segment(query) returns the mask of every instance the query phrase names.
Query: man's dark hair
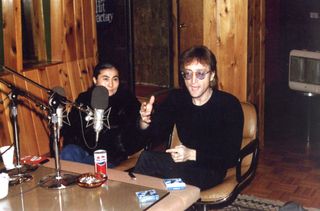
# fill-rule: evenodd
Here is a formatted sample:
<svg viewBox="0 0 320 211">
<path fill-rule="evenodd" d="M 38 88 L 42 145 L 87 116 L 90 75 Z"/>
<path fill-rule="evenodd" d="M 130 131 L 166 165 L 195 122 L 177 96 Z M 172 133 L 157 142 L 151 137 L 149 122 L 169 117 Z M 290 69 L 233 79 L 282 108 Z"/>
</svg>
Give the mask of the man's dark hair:
<svg viewBox="0 0 320 211">
<path fill-rule="evenodd" d="M 110 69 L 114 68 L 119 71 L 116 66 L 110 63 L 104 62 L 105 63 L 100 63 L 95 66 L 93 73 L 93 78 L 94 76 L 97 80 L 99 74 L 101 73 L 101 70 L 106 69 Z"/>
<path fill-rule="evenodd" d="M 186 65 L 194 61 L 195 60 L 202 64 L 210 65 L 209 66 L 211 70 L 211 71 L 216 72 L 216 60 L 215 55 L 205 46 L 201 45 L 199 46 L 195 46 L 190 48 L 183 52 L 180 58 L 180 70 L 182 71 L 185 65 Z"/>
</svg>

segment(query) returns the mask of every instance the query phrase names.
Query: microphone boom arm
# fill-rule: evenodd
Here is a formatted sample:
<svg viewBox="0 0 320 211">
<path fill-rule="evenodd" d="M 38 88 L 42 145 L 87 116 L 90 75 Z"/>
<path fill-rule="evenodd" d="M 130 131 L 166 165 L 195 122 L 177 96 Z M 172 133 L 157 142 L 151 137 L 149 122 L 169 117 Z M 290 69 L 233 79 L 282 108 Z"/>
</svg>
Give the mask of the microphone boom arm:
<svg viewBox="0 0 320 211">
<path fill-rule="evenodd" d="M 10 89 L 11 89 L 13 94 L 22 96 L 30 100 L 35 103 L 35 105 L 39 107 L 42 110 L 49 110 L 49 107 L 44 104 L 34 96 L 30 94 L 24 90 L 21 89 L 15 86 L 9 82 L 0 78 L 0 83 L 4 84 L 5 85 Z"/>
<path fill-rule="evenodd" d="M 21 78 L 27 81 L 40 88 L 44 90 L 49 94 L 52 94 L 53 92 L 52 90 L 47 88 L 36 82 L 28 78 L 17 72 L 16 71 L 9 68 L 3 65 L 1 65 L 2 69 L 9 72 L 14 74 L 15 75 L 16 75 Z"/>
<path fill-rule="evenodd" d="M 54 94 L 55 95 L 59 95 L 60 98 L 63 103 L 67 104 L 67 103 L 81 111 L 85 112 L 89 112 L 87 108 L 83 108 L 83 106 L 79 105 L 72 101 L 67 99 L 66 97 L 60 95 L 53 90 L 45 87 L 38 83 L 26 77 L 14 70 L 7 67 L 3 65 L 0 65 L 2 68 L 4 70 L 14 74 L 15 75 L 23 79 L 24 80 L 29 82 L 43 90 L 50 96 Z M 12 84 L 0 78 L 1 79 L 0 82 L 4 83 L 8 88 L 12 89 L 12 87 L 15 87 Z M 31 95 L 30 95 L 24 91 L 23 92 L 30 100 L 35 101 L 35 98 L 32 98 Z M 44 105 L 40 103 L 40 108 L 43 108 L 48 109 L 48 106 L 44 106 Z M 20 90 L 22 91 L 21 88 Z"/>
</svg>

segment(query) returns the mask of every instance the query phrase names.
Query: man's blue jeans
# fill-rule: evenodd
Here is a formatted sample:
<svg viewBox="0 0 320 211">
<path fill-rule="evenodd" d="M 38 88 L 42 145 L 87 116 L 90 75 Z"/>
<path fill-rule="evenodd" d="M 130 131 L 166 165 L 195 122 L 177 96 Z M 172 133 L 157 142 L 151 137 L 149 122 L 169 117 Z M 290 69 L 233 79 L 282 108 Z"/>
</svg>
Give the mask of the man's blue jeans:
<svg viewBox="0 0 320 211">
<path fill-rule="evenodd" d="M 94 165 L 94 157 L 93 155 L 89 155 L 89 153 L 82 149 L 80 146 L 72 144 L 68 144 L 70 145 L 67 145 L 62 149 L 60 157 L 62 160 L 66 160 L 71 161 L 83 163 Z"/>
<path fill-rule="evenodd" d="M 94 157 L 95 156 L 91 155 L 79 146 L 74 144 L 69 144 L 64 147 L 61 152 L 60 157 L 62 160 L 66 160 L 71 161 L 83 163 L 94 165 Z M 108 169 L 109 168 L 115 168 L 113 167 L 117 166 L 110 162 L 107 162 Z"/>
</svg>

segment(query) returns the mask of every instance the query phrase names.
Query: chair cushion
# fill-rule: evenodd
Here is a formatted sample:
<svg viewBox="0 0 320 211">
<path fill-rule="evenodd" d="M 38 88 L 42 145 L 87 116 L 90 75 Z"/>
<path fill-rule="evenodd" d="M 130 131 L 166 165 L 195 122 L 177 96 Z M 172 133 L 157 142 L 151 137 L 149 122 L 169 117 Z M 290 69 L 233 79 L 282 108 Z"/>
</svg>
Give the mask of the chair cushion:
<svg viewBox="0 0 320 211">
<path fill-rule="evenodd" d="M 124 171 L 132 168 L 135 166 L 140 155 L 143 150 L 139 150 L 141 151 L 137 152 L 134 154 L 128 157 L 128 159 L 121 162 L 120 165 L 116 166 L 114 169 L 120 170 Z"/>
<path fill-rule="evenodd" d="M 236 171 L 235 167 L 231 168 L 227 171 L 227 174 L 222 183 L 212 188 L 203 191 L 202 190 L 200 194 L 201 196 L 201 201 L 211 201 L 209 202 L 215 201 L 219 201 L 224 199 L 228 197 L 230 194 L 235 188 L 237 186 L 236 175 L 235 173 Z"/>
<path fill-rule="evenodd" d="M 228 198 L 238 185 L 238 183 L 236 179 L 236 167 L 231 167 L 233 168 L 229 168 L 223 182 L 220 184 L 212 188 L 203 191 L 202 190 L 200 194 L 201 198 L 201 201 L 206 202 L 219 202 L 224 199 Z M 249 166 L 244 164 L 242 168 L 242 172 L 246 172 L 249 168 Z"/>
</svg>

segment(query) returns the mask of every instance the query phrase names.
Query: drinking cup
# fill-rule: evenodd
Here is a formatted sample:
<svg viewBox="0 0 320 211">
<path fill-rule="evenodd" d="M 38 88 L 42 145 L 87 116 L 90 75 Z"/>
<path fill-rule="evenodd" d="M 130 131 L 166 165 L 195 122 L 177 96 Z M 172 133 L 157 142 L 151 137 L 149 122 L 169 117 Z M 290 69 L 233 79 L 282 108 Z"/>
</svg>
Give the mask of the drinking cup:
<svg viewBox="0 0 320 211">
<path fill-rule="evenodd" d="M 9 183 L 9 177 L 7 173 L 0 173 L 0 199 L 4 198 L 8 195 Z"/>
<path fill-rule="evenodd" d="M 14 161 L 14 146 L 13 146 L 10 148 L 10 146 L 4 146 L 0 148 L 0 151 L 2 155 L 2 158 L 5 168 L 8 170 L 15 168 Z M 9 147 L 10 149 L 8 149 Z"/>
</svg>

